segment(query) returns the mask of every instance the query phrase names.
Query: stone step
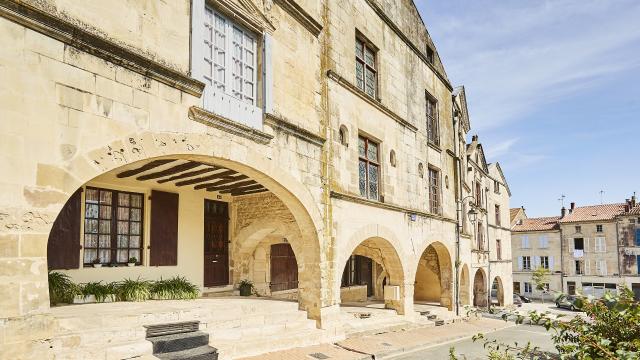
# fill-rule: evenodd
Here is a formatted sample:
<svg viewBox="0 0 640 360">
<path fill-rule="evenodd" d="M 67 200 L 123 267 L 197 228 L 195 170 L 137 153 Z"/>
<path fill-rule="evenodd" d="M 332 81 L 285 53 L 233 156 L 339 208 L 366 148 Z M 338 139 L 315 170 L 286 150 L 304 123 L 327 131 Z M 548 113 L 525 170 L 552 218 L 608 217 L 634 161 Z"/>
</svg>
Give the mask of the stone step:
<svg viewBox="0 0 640 360">
<path fill-rule="evenodd" d="M 150 337 L 146 339 L 151 342 L 153 346 L 153 354 L 162 353 L 166 353 L 179 351 L 203 346 L 209 344 L 209 334 L 201 331 L 192 332 Z"/>
<path fill-rule="evenodd" d="M 158 354 L 154 354 L 157 358 L 165 360 L 218 360 L 218 354 L 217 349 L 207 345 L 199 347 L 177 351 Z"/>
<path fill-rule="evenodd" d="M 221 360 L 225 360 L 257 355 L 267 352 L 283 350 L 314 345 L 324 342 L 324 331 L 316 329 L 307 329 L 309 330 L 292 331 L 288 332 L 250 338 L 244 338 L 240 341 L 236 340 L 227 340 L 227 341 L 212 339 L 210 344 L 217 348 L 219 352 Z"/>
</svg>

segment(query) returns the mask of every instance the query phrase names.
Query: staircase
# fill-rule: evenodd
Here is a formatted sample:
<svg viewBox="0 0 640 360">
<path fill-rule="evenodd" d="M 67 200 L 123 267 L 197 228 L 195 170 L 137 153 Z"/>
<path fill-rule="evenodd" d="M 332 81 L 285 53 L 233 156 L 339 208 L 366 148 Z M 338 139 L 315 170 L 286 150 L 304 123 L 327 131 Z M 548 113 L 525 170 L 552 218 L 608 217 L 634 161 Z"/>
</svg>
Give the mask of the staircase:
<svg viewBox="0 0 640 360">
<path fill-rule="evenodd" d="M 185 322 L 147 326 L 147 340 L 151 342 L 153 347 L 153 355 L 159 359 L 168 360 L 218 360 L 218 355 L 217 350 L 209 345 L 209 334 L 199 331 L 199 321 L 193 321 L 191 322 Z"/>
</svg>

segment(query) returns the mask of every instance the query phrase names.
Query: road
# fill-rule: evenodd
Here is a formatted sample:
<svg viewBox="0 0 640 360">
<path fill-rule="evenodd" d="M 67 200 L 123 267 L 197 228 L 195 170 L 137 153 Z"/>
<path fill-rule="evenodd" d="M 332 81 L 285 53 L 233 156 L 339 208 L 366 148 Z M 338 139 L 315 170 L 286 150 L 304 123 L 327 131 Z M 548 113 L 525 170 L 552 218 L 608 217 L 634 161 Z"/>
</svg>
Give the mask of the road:
<svg viewBox="0 0 640 360">
<path fill-rule="evenodd" d="M 470 339 L 463 340 L 442 345 L 410 354 L 394 357 L 394 359 L 399 360 L 449 359 L 449 349 L 454 346 L 456 354 L 460 360 L 487 360 L 487 351 L 483 347 L 483 340 L 475 343 Z M 555 354 L 555 349 L 551 340 L 550 334 L 544 328 L 539 326 L 519 325 L 496 331 L 486 335 L 487 340 L 497 339 L 500 343 L 513 344 L 517 341 L 519 345 L 524 345 L 530 340 L 534 346 L 538 346 L 540 350 L 554 352 Z"/>
</svg>

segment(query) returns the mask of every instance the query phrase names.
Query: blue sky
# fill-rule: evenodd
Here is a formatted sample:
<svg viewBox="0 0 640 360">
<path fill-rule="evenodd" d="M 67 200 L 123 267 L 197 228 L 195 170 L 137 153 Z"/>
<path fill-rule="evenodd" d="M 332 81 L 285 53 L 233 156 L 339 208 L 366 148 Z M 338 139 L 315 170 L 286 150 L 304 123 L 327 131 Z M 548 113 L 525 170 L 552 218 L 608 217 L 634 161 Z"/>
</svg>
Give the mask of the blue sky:
<svg viewBox="0 0 640 360">
<path fill-rule="evenodd" d="M 511 207 L 524 206 L 529 217 L 558 215 L 560 211 L 560 194 L 566 195 L 565 205 L 574 200 L 579 205 L 600 204 L 600 190 L 604 191 L 603 202 L 622 202 L 635 191 L 640 191 L 640 104 L 640 0 L 416 0 L 416 4 L 435 43 L 448 75 L 454 85 L 466 85 L 473 134 L 478 132 L 489 162 L 500 162 L 512 192 Z"/>
</svg>

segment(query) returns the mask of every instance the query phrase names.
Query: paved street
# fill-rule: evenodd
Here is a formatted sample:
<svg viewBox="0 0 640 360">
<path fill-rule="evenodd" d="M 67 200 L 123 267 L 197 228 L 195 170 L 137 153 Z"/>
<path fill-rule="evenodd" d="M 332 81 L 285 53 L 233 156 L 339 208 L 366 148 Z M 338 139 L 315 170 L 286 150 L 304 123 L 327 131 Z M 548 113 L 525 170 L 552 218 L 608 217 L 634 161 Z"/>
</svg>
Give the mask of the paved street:
<svg viewBox="0 0 640 360">
<path fill-rule="evenodd" d="M 394 359 L 403 360 L 445 359 L 449 357 L 449 348 L 455 347 L 456 353 L 460 359 L 473 360 L 487 359 L 487 350 L 483 349 L 483 342 L 480 341 L 475 343 L 470 339 L 465 339 L 446 344 L 441 345 L 428 349 L 410 354 L 394 357 Z M 525 344 L 530 341 L 544 351 L 555 351 L 550 336 L 543 327 L 522 325 L 498 330 L 485 336 L 489 340 L 496 339 L 501 342 L 509 344 L 516 342 L 519 344 Z"/>
</svg>

